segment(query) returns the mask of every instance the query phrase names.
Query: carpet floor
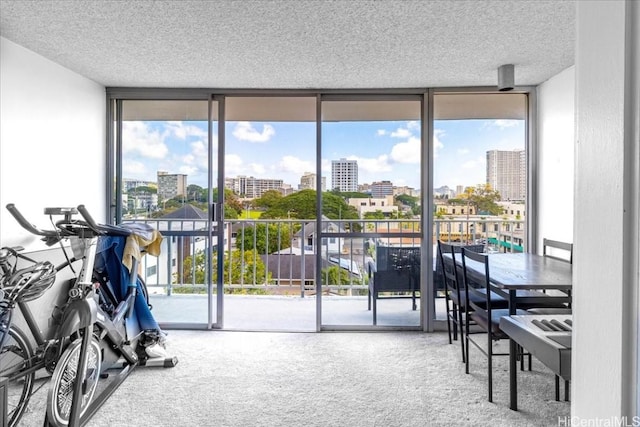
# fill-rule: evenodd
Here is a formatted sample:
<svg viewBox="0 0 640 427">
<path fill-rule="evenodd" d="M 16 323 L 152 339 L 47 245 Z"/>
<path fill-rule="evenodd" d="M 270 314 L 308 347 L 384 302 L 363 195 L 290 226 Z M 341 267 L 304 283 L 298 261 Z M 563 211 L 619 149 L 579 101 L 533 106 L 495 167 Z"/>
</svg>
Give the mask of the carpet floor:
<svg viewBox="0 0 640 427">
<path fill-rule="evenodd" d="M 555 402 L 554 375 L 534 358 L 532 371 L 518 371 L 518 411 L 509 410 L 508 357 L 494 357 L 494 403 L 487 402 L 487 378 L 486 359 L 476 348 L 471 348 L 470 375 L 465 374 L 458 341 L 449 346 L 447 333 L 394 332 L 352 332 L 292 333 L 212 331 L 169 331 L 167 350 L 180 360 L 174 368 L 137 367 L 86 425 L 90 427 L 207 426 L 233 427 L 284 426 L 350 427 L 459 426 L 556 426 L 570 417 L 570 402 Z M 21 426 L 42 426 L 46 386 L 33 400 Z M 506 351 L 508 343 L 498 342 L 498 351 Z"/>
</svg>

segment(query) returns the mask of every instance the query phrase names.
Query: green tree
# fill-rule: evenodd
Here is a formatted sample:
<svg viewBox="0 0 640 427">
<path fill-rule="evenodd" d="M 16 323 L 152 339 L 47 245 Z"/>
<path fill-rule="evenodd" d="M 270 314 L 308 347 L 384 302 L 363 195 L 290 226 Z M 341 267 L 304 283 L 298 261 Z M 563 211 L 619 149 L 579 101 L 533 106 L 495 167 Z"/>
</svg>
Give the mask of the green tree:
<svg viewBox="0 0 640 427">
<path fill-rule="evenodd" d="M 230 252 L 225 253 L 223 271 L 224 273 L 223 282 L 233 284 L 260 284 L 269 283 L 271 280 L 270 274 L 268 274 L 264 263 L 255 250 L 246 250 L 243 252 L 237 249 Z M 214 271 L 214 280 L 217 280 L 216 268 L 217 264 L 217 257 L 214 257 L 214 261 L 213 265 Z"/>
<path fill-rule="evenodd" d="M 225 188 L 224 191 L 224 215 L 225 219 L 238 219 L 243 210 L 243 207 L 241 202 L 236 195 L 231 189 Z M 212 194 L 212 200 L 216 203 L 218 199 L 218 189 L 214 188 Z"/>
<path fill-rule="evenodd" d="M 350 283 L 349 278 L 349 273 L 345 270 L 337 266 L 333 266 L 325 268 L 321 271 L 323 285 L 347 285 Z"/>
<path fill-rule="evenodd" d="M 377 210 L 374 212 L 366 212 L 364 215 L 364 219 L 386 219 L 385 215 L 384 214 L 381 210 Z"/>
<path fill-rule="evenodd" d="M 242 283 L 247 284 L 261 284 L 271 282 L 271 277 L 267 270 L 265 264 L 254 250 L 248 250 L 243 252 L 239 250 L 235 250 L 230 253 L 225 251 L 223 270 L 223 282 L 226 284 L 238 284 Z M 189 256 L 184 259 L 183 268 L 183 283 L 205 284 L 206 274 L 205 251 L 197 251 L 193 256 Z M 217 280 L 217 254 L 215 251 L 212 256 L 213 283 Z M 177 283 L 178 277 L 174 274 L 174 283 Z"/>
<path fill-rule="evenodd" d="M 280 202 L 282 201 L 283 197 L 282 193 L 276 190 L 269 190 L 264 192 L 261 197 L 257 199 L 253 202 L 256 207 L 267 209 L 273 208 L 277 207 Z"/>
<path fill-rule="evenodd" d="M 333 192 L 324 192 L 322 199 L 323 205 L 322 212 L 327 218 L 334 219 L 360 219 L 356 208 L 348 204 L 342 196 Z"/>
<path fill-rule="evenodd" d="M 130 194 L 146 194 L 144 193 L 152 194 L 156 194 L 157 192 L 157 188 L 148 186 L 139 186 L 129 190 L 127 193 Z"/>
<path fill-rule="evenodd" d="M 499 215 L 503 213 L 503 207 L 496 203 L 501 200 L 500 193 L 492 188 L 490 184 L 485 184 L 483 185 L 479 185 L 471 190 L 465 188 L 465 194 L 470 202 L 473 207 L 474 206 L 476 214 L 486 213 L 494 215 Z"/>
<path fill-rule="evenodd" d="M 396 202 L 410 207 L 413 215 L 421 215 L 421 208 L 419 203 L 420 199 L 419 198 L 404 194 L 402 194 L 395 197 Z"/>
<path fill-rule="evenodd" d="M 477 214 L 502 215 L 504 209 L 497 203 L 501 198 L 500 193 L 492 188 L 490 184 L 480 184 L 475 187 L 466 187 L 464 193 L 459 198 L 450 200 L 450 204 L 465 205 L 472 206 Z"/>
<path fill-rule="evenodd" d="M 207 204 L 207 190 L 195 184 L 187 185 L 187 194 L 186 196 L 187 200 Z"/>
<path fill-rule="evenodd" d="M 243 245 L 244 250 L 250 250 L 255 249 L 261 254 L 272 253 L 282 249 L 289 248 L 293 232 L 291 225 L 287 223 L 280 222 L 278 223 L 257 223 L 253 226 L 246 226 L 239 232 L 237 245 Z"/>
</svg>

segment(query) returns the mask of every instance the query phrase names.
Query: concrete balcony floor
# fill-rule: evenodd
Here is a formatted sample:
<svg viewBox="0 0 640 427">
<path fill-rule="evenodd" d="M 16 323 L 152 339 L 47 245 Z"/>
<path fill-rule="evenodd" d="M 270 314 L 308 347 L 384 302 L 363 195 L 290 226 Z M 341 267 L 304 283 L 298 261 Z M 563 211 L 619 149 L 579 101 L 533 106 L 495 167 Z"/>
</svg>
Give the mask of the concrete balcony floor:
<svg viewBox="0 0 640 427">
<path fill-rule="evenodd" d="M 302 297 L 293 296 L 224 295 L 223 304 L 223 322 L 222 329 L 253 331 L 282 331 L 303 332 L 316 331 L 316 321 L 317 301 L 314 295 Z M 170 296 L 162 295 L 151 295 L 152 313 L 160 324 L 178 328 L 182 325 L 206 325 L 208 321 L 207 314 L 208 299 L 206 295 L 174 294 Z M 372 310 L 368 310 L 368 301 L 366 296 L 323 296 L 321 300 L 322 328 L 338 327 L 358 329 L 373 327 L 373 317 Z M 420 324 L 420 309 L 413 310 L 411 299 L 394 299 L 378 299 L 377 306 L 377 326 L 388 328 L 418 328 Z M 436 319 L 445 319 L 445 302 L 443 298 L 436 298 Z M 213 323 L 217 322 L 215 294 L 212 303 Z M 443 330 L 446 326 L 443 321 L 436 324 L 436 329 Z"/>
</svg>

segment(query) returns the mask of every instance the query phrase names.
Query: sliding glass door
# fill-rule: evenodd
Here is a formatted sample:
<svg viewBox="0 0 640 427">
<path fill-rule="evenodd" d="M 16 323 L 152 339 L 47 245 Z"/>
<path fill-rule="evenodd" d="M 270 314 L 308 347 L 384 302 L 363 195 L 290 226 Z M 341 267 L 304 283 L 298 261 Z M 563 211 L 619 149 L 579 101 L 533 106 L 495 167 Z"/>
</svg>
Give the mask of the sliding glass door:
<svg viewBox="0 0 640 427">
<path fill-rule="evenodd" d="M 432 90 L 425 93 L 381 94 L 316 93 L 255 94 L 235 93 L 215 95 L 203 90 L 140 93 L 110 90 L 112 126 L 108 131 L 112 149 L 110 196 L 111 218 L 116 222 L 149 222 L 164 235 L 162 254 L 157 258 L 146 256 L 142 266 L 156 317 L 164 326 L 175 327 L 306 331 L 340 329 L 444 329 L 444 299 L 433 256 L 437 240 L 485 245 L 487 251 L 522 251 L 530 249 L 532 198 L 536 190 L 530 176 L 535 167 L 535 150 L 531 150 L 528 94 Z"/>
<path fill-rule="evenodd" d="M 421 194 L 423 171 L 422 152 L 422 98 L 417 96 L 369 97 L 324 96 L 321 105 L 322 121 L 320 146 L 322 175 L 326 177 L 326 191 L 321 193 L 321 217 L 316 245 L 318 256 L 323 328 L 368 328 L 372 327 L 419 328 L 421 323 L 423 288 L 421 261 L 423 256 L 422 219 L 423 214 Z"/>
<path fill-rule="evenodd" d="M 113 103 L 115 122 L 115 177 L 112 202 L 113 216 L 117 222 L 150 224 L 163 235 L 161 254 L 157 257 L 147 255 L 142 258 L 140 274 L 146 282 L 154 315 L 161 324 L 204 327 L 215 325 L 217 317 L 213 281 L 213 253 L 226 236 L 219 235 L 218 223 L 214 220 L 212 178 L 217 176 L 217 120 L 208 121 L 208 116 L 217 117 L 217 103 L 204 100 L 124 100 Z"/>
<path fill-rule="evenodd" d="M 433 98 L 434 112 L 434 166 L 433 171 L 434 239 L 459 244 L 483 245 L 486 252 L 520 252 L 528 250 L 529 238 L 527 220 L 530 209 L 529 197 L 530 193 L 529 166 L 534 163 L 535 155 L 529 148 L 527 112 L 528 108 L 528 95 L 521 93 L 475 93 L 450 91 L 435 93 Z M 436 317 L 441 320 L 446 319 L 444 302 L 441 297 L 437 302 Z M 436 287 L 442 289 L 442 282 L 436 281 Z"/>
<path fill-rule="evenodd" d="M 223 285 L 224 289 L 224 329 L 262 330 L 316 331 L 316 313 L 314 277 L 315 261 L 313 246 L 308 244 L 306 236 L 316 217 L 315 175 L 316 151 L 316 98 L 307 96 L 226 96 L 225 101 L 224 189 L 224 228 L 230 237 L 225 248 Z"/>
</svg>

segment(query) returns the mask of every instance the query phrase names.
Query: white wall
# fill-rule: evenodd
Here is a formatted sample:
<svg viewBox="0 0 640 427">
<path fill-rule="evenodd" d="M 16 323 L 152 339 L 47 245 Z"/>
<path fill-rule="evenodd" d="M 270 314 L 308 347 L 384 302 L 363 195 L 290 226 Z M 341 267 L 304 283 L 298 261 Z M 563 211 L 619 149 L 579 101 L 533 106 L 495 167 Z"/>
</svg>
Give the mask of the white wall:
<svg viewBox="0 0 640 427">
<path fill-rule="evenodd" d="M 85 204 L 99 221 L 105 219 L 106 107 L 104 87 L 4 38 L 0 39 L 0 245 L 22 245 L 33 251 L 43 246 L 37 239 L 21 229 L 5 208 L 7 203 L 14 203 L 32 223 L 45 227 L 48 220 L 42 213 L 45 206 L 74 206 Z"/>
<path fill-rule="evenodd" d="M 33 259 L 40 260 L 46 259 L 56 263 L 64 261 L 58 245 L 48 249 L 39 239 L 21 228 L 5 208 L 8 203 L 14 203 L 29 221 L 42 228 L 48 227 L 48 217 L 43 216 L 43 208 L 49 206 L 76 206 L 84 203 L 99 221 L 105 219 L 105 177 L 106 151 L 105 146 L 106 100 L 104 87 L 48 60 L 0 36 L 0 246 L 23 245 Z M 73 273 L 66 269 L 57 275 L 56 284 L 41 298 L 29 304 L 40 327 L 46 335 L 51 333 L 48 326 L 49 315 L 58 298 L 60 288 Z M 27 330 L 17 312 L 14 320 L 23 330 Z"/>
<path fill-rule="evenodd" d="M 575 90 L 575 67 L 572 66 L 543 83 L 537 88 L 538 114 L 538 212 L 537 219 L 539 252 L 542 252 L 542 238 L 548 238 L 573 243 L 574 166 Z"/>
<path fill-rule="evenodd" d="M 640 3 L 632 1 L 590 1 L 577 3 L 576 84 L 576 149 L 573 302 L 574 321 L 572 367 L 572 416 L 585 420 L 611 420 L 615 417 L 626 416 L 628 424 L 639 411 L 636 404 L 637 386 L 637 367 L 638 271 L 639 222 L 638 205 L 640 183 L 639 134 L 639 68 L 640 42 L 637 31 L 640 24 Z"/>
</svg>

